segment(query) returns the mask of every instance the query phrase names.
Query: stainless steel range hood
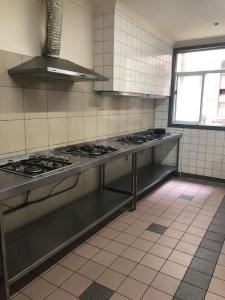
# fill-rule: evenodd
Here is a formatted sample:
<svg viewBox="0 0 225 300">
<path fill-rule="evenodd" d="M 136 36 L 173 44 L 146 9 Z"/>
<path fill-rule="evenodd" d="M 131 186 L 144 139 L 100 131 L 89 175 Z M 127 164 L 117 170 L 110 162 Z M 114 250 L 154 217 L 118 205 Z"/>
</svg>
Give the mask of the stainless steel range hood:
<svg viewBox="0 0 225 300">
<path fill-rule="evenodd" d="M 34 58 L 26 62 L 8 70 L 9 75 L 29 75 L 40 76 L 48 78 L 60 78 L 69 80 L 74 81 L 107 81 L 107 78 L 97 73 L 92 70 L 85 68 L 72 62 L 68 60 L 63 59 L 59 57 L 61 44 L 62 25 L 63 7 L 63 0 L 46 0 L 47 10 L 46 33 L 46 37 L 44 49 L 43 56 Z"/>
<path fill-rule="evenodd" d="M 129 92 L 113 91 L 97 91 L 97 93 L 104 96 L 108 96 L 113 97 L 113 96 L 120 97 L 132 97 L 144 99 L 149 99 L 156 100 L 169 98 L 169 96 L 161 95 L 148 94 L 140 93 Z"/>
</svg>

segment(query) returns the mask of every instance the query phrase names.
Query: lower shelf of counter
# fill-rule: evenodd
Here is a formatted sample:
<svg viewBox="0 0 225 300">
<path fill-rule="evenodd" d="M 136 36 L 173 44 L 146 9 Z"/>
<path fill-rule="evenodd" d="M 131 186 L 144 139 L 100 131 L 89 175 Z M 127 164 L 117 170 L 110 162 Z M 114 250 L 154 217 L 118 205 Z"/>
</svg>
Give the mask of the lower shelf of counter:
<svg viewBox="0 0 225 300">
<path fill-rule="evenodd" d="M 140 195 L 156 185 L 172 174 L 176 172 L 176 167 L 167 165 L 159 164 L 149 164 L 149 165 L 139 168 L 138 172 L 137 189 L 137 194 Z M 112 189 L 117 189 L 121 191 L 130 192 L 131 190 L 131 174 L 128 174 L 114 181 L 108 185 L 106 186 Z"/>
<path fill-rule="evenodd" d="M 6 236 L 7 261 L 10 283 L 11 284 L 36 267 L 82 235 L 131 201 L 131 197 L 111 191 L 105 190 L 101 192 L 97 191 L 92 193 L 82 198 L 76 200 L 71 204 L 54 212 L 49 215 L 22 228 Z"/>
</svg>

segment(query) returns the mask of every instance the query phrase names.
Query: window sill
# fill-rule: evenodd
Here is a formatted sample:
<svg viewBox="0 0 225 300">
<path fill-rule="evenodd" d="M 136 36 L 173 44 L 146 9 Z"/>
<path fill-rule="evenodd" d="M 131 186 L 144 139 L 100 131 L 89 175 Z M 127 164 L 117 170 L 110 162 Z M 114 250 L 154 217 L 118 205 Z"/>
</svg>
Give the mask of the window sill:
<svg viewBox="0 0 225 300">
<path fill-rule="evenodd" d="M 198 125 L 184 124 L 170 123 L 169 122 L 168 127 L 179 128 L 197 129 L 202 130 L 210 130 L 221 131 L 225 131 L 225 126 L 218 126 L 202 125 Z"/>
</svg>

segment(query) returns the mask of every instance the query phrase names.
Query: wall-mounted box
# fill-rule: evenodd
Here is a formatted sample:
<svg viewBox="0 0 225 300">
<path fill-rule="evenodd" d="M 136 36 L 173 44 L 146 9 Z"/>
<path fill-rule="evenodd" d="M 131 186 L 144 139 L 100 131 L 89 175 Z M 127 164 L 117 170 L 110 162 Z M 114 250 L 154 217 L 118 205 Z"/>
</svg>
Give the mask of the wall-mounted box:
<svg viewBox="0 0 225 300">
<path fill-rule="evenodd" d="M 109 82 L 95 82 L 95 91 L 103 92 L 132 93 L 150 95 L 155 95 L 164 97 L 169 96 L 170 92 L 171 71 L 172 63 L 172 46 L 165 41 L 149 32 L 120 9 L 115 6 L 113 13 L 101 13 L 95 17 L 95 52 L 94 65 L 95 71 L 105 75 L 109 78 Z"/>
</svg>

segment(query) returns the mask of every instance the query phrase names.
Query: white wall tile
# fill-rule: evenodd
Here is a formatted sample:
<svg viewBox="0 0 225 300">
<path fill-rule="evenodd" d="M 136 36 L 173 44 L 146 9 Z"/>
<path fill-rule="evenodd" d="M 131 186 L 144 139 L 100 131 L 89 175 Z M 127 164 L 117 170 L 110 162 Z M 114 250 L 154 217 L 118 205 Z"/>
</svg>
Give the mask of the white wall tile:
<svg viewBox="0 0 225 300">
<path fill-rule="evenodd" d="M 104 53 L 111 53 L 114 57 L 104 56 L 103 64 L 113 66 L 113 70 L 110 77 L 113 81 L 112 88 L 118 91 L 157 94 L 168 96 L 170 91 L 170 84 L 172 56 L 172 49 L 170 45 L 155 37 L 150 33 L 145 31 L 137 22 L 137 20 L 132 20 L 127 14 L 127 12 L 123 12 L 116 8 L 113 14 L 104 14 L 102 27 L 104 44 Z M 102 33 L 97 32 L 95 42 L 101 41 Z M 97 27 L 94 28 L 98 31 L 100 30 L 100 22 L 99 17 L 96 17 Z M 97 44 L 95 54 L 99 54 L 100 49 L 100 45 Z M 102 84 L 101 87 L 105 91 L 109 86 Z M 98 59 L 95 65 L 96 66 L 102 65 Z M 118 68 L 122 68 L 121 74 Z M 96 86 L 100 89 L 100 85 Z"/>
</svg>

